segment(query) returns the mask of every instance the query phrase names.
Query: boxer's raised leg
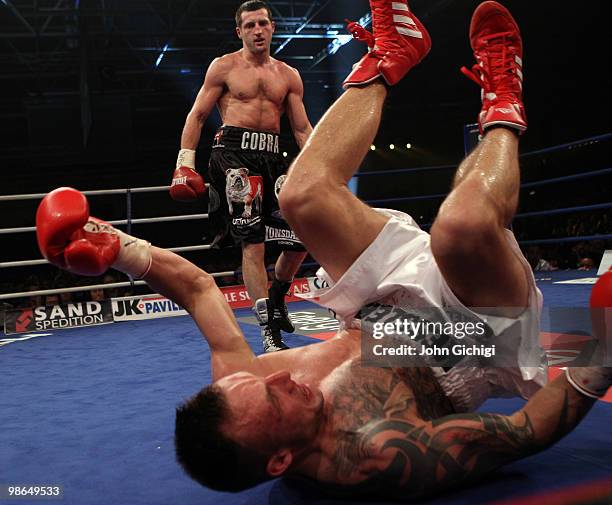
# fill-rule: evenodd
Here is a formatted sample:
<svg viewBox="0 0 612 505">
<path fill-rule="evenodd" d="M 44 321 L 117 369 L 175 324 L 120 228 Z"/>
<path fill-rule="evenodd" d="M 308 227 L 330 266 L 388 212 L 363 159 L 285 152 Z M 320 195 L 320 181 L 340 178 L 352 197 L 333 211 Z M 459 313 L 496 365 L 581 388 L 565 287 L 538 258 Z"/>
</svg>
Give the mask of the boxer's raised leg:
<svg viewBox="0 0 612 505">
<path fill-rule="evenodd" d="M 466 71 L 483 89 L 483 106 L 479 119 L 481 130 L 485 132 L 483 141 L 458 169 L 453 189 L 441 207 L 431 231 L 433 252 L 439 267 L 452 290 L 464 304 L 479 307 L 511 307 L 510 313 L 520 312 L 528 303 L 529 286 L 525 267 L 508 241 L 506 226 L 511 220 L 517 207 L 520 178 L 518 158 L 519 133 L 527 128 L 522 101 L 522 43 L 519 29 L 508 10 L 495 2 L 485 2 L 478 7 L 473 17 L 470 36 L 477 64 L 472 72 Z"/>
<path fill-rule="evenodd" d="M 280 196 L 280 204 L 284 217 L 310 253 L 333 279 L 337 280 L 378 235 L 388 219 L 363 203 L 348 189 L 347 184 L 363 160 L 378 130 L 387 91 L 383 81 L 379 80 L 364 88 L 351 88 L 329 109 L 314 130 L 307 144 L 292 165 Z"/>
<path fill-rule="evenodd" d="M 376 45 L 373 50 L 363 57 L 345 81 L 345 87 L 351 87 L 328 111 L 314 130 L 308 142 L 292 166 L 280 196 L 280 203 L 283 215 L 311 254 L 334 280 L 338 280 L 347 269 L 372 242 L 383 228 L 388 218 L 379 214 L 357 199 L 348 189 L 347 184 L 366 155 L 377 132 L 387 91 L 384 82 L 393 85 L 399 81 L 428 54 L 431 44 L 428 32 L 410 10 L 406 0 L 369 0 L 373 16 L 373 28 Z"/>
<path fill-rule="evenodd" d="M 432 251 L 446 281 L 462 303 L 477 307 L 518 307 L 517 312 L 528 303 L 528 282 L 524 266 L 508 242 L 505 227 L 514 214 L 517 204 L 519 184 L 518 151 L 518 136 L 512 131 L 501 127 L 488 132 L 478 150 L 472 167 L 459 181 L 442 205 L 431 231 Z"/>
</svg>

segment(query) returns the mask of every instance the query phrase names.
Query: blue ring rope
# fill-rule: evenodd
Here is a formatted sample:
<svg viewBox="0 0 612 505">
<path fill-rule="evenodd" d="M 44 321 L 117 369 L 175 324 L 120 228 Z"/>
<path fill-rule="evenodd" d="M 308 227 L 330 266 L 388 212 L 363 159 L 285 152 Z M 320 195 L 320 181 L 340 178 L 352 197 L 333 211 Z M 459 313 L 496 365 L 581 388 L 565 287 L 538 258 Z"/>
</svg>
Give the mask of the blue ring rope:
<svg viewBox="0 0 612 505">
<path fill-rule="evenodd" d="M 516 214 L 513 219 L 530 217 L 543 216 L 557 215 L 578 212 L 594 210 L 607 209 L 612 208 L 612 203 L 604 203 L 602 204 L 597 204 L 573 207 L 530 212 L 517 214 Z M 430 228 L 433 223 L 419 224 L 422 229 Z"/>
<path fill-rule="evenodd" d="M 570 181 L 579 179 L 584 178 L 597 176 L 612 173 L 612 168 L 608 168 L 599 170 L 580 173 L 567 176 L 560 177 L 522 184 L 520 188 L 528 188 L 561 182 Z"/>
<path fill-rule="evenodd" d="M 565 181 L 570 181 L 590 177 L 604 175 L 612 173 L 612 167 L 604 169 L 577 174 L 556 178 L 522 184 L 521 189 L 536 187 Z M 449 193 L 443 193 L 441 194 L 424 195 L 416 196 L 391 198 L 371 200 L 364 201 L 369 204 L 376 204 L 392 202 L 413 201 L 445 198 Z"/>
<path fill-rule="evenodd" d="M 603 134 L 598 136 L 587 138 L 572 142 L 525 153 L 520 155 L 520 158 L 530 157 L 531 156 L 569 149 L 591 143 L 596 143 L 605 140 L 612 139 L 612 131 L 611 133 Z M 362 177 L 382 175 L 389 175 L 429 171 L 433 171 L 457 168 L 458 164 L 451 164 L 449 165 L 445 165 L 421 167 L 402 169 L 378 171 L 361 172 L 356 173 L 353 177 Z"/>
<path fill-rule="evenodd" d="M 441 193 L 443 194 L 429 195 L 416 196 L 406 197 L 399 197 L 382 199 L 370 200 L 365 200 L 365 203 L 372 205 L 377 205 L 383 203 L 395 202 L 410 201 L 424 200 L 431 199 L 442 199 L 449 195 L 446 193 Z"/>
<path fill-rule="evenodd" d="M 596 143 L 600 141 L 607 140 L 612 138 L 612 132 L 605 134 L 584 139 L 542 149 L 523 154 L 519 157 L 525 157 L 542 154 L 545 154 L 556 151 L 560 151 L 564 149 L 570 149 L 574 147 L 578 147 L 584 144 Z"/>
<path fill-rule="evenodd" d="M 604 209 L 612 208 L 612 203 L 605 203 L 601 204 L 596 204 L 566 208 L 521 213 L 515 215 L 514 218 L 524 218 L 529 217 L 557 215 L 562 214 L 585 211 Z"/>
<path fill-rule="evenodd" d="M 369 176 L 390 175 L 409 173 L 421 172 L 426 171 L 432 171 L 450 169 L 456 169 L 458 164 L 452 164 L 450 165 L 445 165 L 422 167 L 403 169 L 395 169 L 391 170 L 377 171 L 361 172 L 355 173 L 353 177 L 365 177 Z"/>
<path fill-rule="evenodd" d="M 526 240 L 518 241 L 519 244 L 526 245 L 546 244 L 553 243 L 564 243 L 584 241 L 597 240 L 607 240 L 612 239 L 612 234 L 608 234 L 604 235 L 595 235 L 581 236 L 560 238 L 540 239 L 530 240 Z"/>
</svg>

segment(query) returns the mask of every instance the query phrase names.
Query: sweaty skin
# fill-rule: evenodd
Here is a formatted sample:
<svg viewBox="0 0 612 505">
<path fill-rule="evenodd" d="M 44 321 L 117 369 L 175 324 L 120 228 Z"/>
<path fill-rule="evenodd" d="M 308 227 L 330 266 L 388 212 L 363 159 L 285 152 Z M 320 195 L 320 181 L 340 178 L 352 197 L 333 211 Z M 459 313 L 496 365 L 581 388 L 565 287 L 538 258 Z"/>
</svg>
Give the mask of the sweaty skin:
<svg viewBox="0 0 612 505">
<path fill-rule="evenodd" d="M 285 99 L 289 91 L 293 88 L 299 87 L 299 77 L 296 71 L 284 63 L 273 58 L 265 65 L 255 65 L 243 57 L 242 51 L 222 56 L 218 62 L 219 72 L 223 75 L 226 90 L 217 102 L 224 124 L 274 132 L 278 133 L 280 129 L 280 117 L 285 111 Z"/>
</svg>

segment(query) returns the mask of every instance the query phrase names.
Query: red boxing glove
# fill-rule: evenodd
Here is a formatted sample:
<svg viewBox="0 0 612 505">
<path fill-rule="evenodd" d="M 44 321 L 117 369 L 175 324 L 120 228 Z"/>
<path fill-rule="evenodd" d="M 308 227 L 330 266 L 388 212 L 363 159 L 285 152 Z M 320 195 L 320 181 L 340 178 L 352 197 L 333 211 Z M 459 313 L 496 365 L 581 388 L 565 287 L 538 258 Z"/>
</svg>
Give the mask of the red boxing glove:
<svg viewBox="0 0 612 505">
<path fill-rule="evenodd" d="M 358 23 L 345 19 L 345 21 L 347 24 L 346 28 L 348 32 L 352 35 L 354 39 L 366 43 L 371 50 L 374 47 L 375 43 L 374 35 Z"/>
<path fill-rule="evenodd" d="M 170 190 L 170 194 L 173 200 L 180 201 L 193 201 L 202 197 L 206 191 L 206 186 L 204 180 L 200 174 L 193 169 L 185 166 L 179 166 L 174 172 Z"/>
<path fill-rule="evenodd" d="M 116 260 L 120 250 L 120 240 L 116 231 L 108 224 L 89 216 L 89 205 L 84 195 L 73 188 L 63 187 L 55 190 L 44 197 L 38 208 L 36 215 L 36 226 L 38 245 L 43 256 L 54 265 L 80 275 L 95 276 L 103 274 Z"/>
</svg>

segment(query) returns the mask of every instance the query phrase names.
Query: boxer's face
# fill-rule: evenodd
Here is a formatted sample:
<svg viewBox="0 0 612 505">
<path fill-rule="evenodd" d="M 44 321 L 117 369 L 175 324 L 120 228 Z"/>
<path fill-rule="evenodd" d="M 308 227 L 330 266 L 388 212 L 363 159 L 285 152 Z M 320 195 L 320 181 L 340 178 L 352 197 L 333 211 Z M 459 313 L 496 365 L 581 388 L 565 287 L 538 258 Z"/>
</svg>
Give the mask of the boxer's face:
<svg viewBox="0 0 612 505">
<path fill-rule="evenodd" d="M 243 42 L 243 46 L 253 53 L 258 54 L 269 51 L 273 34 L 275 29 L 275 23 L 270 20 L 266 9 L 258 9 L 260 10 L 250 12 L 246 11 L 241 14 L 241 26 L 236 28 L 238 36 Z"/>
<path fill-rule="evenodd" d="M 322 393 L 318 388 L 295 382 L 288 371 L 280 371 L 264 377 L 245 372 L 236 373 L 219 380 L 216 384 L 223 392 L 231 413 L 231 422 L 223 428 L 227 435 L 237 442 L 254 448 L 268 451 L 277 447 L 295 447 L 304 445 L 314 440 L 323 419 L 323 410 L 324 402 Z"/>
</svg>

